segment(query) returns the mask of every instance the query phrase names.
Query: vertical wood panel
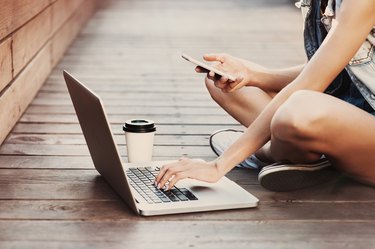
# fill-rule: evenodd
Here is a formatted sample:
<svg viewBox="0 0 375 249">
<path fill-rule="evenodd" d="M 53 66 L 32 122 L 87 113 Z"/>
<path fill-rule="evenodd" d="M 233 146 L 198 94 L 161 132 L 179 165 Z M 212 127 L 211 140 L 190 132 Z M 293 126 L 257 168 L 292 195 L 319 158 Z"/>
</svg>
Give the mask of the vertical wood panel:
<svg viewBox="0 0 375 249">
<path fill-rule="evenodd" d="M 0 145 L 32 100 L 42 85 L 52 69 L 52 63 L 56 64 L 59 60 L 71 42 L 79 32 L 84 24 L 92 14 L 94 6 L 94 0 L 88 0 L 82 5 L 83 0 L 40 0 L 36 1 L 30 0 L 0 0 L 0 40 L 4 40 L 0 43 L 0 92 L 6 85 L 13 80 L 12 84 L 6 89 L 0 97 Z M 52 50 L 52 25 L 54 19 L 55 25 L 54 50 Z M 53 19 L 53 5 L 60 2 L 65 6 L 59 7 L 55 6 L 54 12 L 57 16 Z M 66 20 L 70 20 L 64 26 L 59 28 Z M 53 61 L 51 55 L 55 51 Z M 10 38 L 4 39 L 7 35 Z M 81 3 L 80 8 L 77 7 Z"/>
<path fill-rule="evenodd" d="M 0 0 L 0 40 L 8 35 L 31 19 L 45 8 L 50 4 L 50 0 Z"/>
<path fill-rule="evenodd" d="M 0 98 L 0 118 L 1 122 L 0 129 L 0 141 L 2 142 L 24 111 L 48 76 L 51 70 L 50 59 L 50 43 L 48 43 L 39 53 L 35 58 L 15 80 L 12 84 Z"/>
<path fill-rule="evenodd" d="M 69 0 L 57 0 L 52 6 L 52 23 L 53 33 L 54 33 L 63 25 L 65 21 L 67 21 L 72 14 L 76 11 L 78 7 L 82 4 L 83 0 L 73 0 L 75 1 Z"/>
<path fill-rule="evenodd" d="M 11 39 L 9 38 L 5 40 L 0 44 L 0 93 L 4 88 L 12 79 L 12 68 L 11 47 Z"/>
<path fill-rule="evenodd" d="M 0 40 L 7 36 L 12 30 L 12 22 L 13 10 L 12 12 L 13 4 L 13 0 L 0 0 L 0 6 L 1 4 L 0 11 Z"/>
<path fill-rule="evenodd" d="M 93 11 L 95 6 L 94 1 L 90 0 L 85 0 L 87 1 L 83 2 L 79 8 L 71 18 L 62 26 L 61 30 L 54 35 L 52 39 L 52 66 L 54 67 L 63 55 L 67 48 L 79 32 L 81 28 L 89 18 Z"/>
<path fill-rule="evenodd" d="M 13 35 L 13 63 L 14 75 L 17 75 L 37 52 L 49 39 L 51 35 L 51 6 L 41 13 L 35 18 L 24 26 Z"/>
</svg>

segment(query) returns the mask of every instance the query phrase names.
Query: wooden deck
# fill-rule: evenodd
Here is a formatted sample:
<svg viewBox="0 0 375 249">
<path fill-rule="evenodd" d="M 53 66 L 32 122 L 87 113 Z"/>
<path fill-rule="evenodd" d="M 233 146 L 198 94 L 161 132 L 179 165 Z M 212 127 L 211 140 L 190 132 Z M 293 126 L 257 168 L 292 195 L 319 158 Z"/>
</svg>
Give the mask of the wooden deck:
<svg viewBox="0 0 375 249">
<path fill-rule="evenodd" d="M 256 209 L 188 214 L 144 218 L 134 215 L 95 171 L 87 149 L 62 77 L 62 70 L 66 69 L 102 96 L 121 152 L 125 156 L 124 139 L 121 126 L 126 119 L 145 116 L 156 121 L 158 127 L 154 159 L 178 158 L 183 155 L 208 159 L 215 158 L 208 145 L 208 135 L 216 129 L 240 126 L 214 104 L 206 92 L 202 75 L 195 75 L 192 66 L 179 57 L 182 51 L 198 56 L 206 52 L 224 51 L 274 67 L 293 65 L 304 61 L 300 13 L 289 0 L 191 0 L 187 1 L 167 0 L 108 0 L 73 44 L 0 149 L 0 248 L 257 248 L 375 248 L 375 190 L 342 177 L 315 188 L 287 193 L 268 192 L 258 185 L 255 171 L 235 169 L 227 175 L 260 199 L 260 206 Z"/>
</svg>

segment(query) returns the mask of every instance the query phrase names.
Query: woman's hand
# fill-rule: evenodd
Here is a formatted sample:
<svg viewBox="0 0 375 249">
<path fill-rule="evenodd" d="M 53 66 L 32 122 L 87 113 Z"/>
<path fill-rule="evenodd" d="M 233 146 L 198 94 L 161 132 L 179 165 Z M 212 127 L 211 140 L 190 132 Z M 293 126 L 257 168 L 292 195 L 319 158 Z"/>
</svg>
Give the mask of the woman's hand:
<svg viewBox="0 0 375 249">
<path fill-rule="evenodd" d="M 190 178 L 207 182 L 217 182 L 222 176 L 216 166 L 215 162 L 207 162 L 201 159 L 194 159 L 182 158 L 178 161 L 161 167 L 159 174 L 156 178 L 155 182 L 155 186 L 160 189 L 166 190 L 170 190 L 178 181 L 186 178 Z"/>
<path fill-rule="evenodd" d="M 237 78 L 235 81 L 230 81 L 227 77 L 216 75 L 213 71 L 208 72 L 204 69 L 200 67 L 196 67 L 196 71 L 200 73 L 208 73 L 207 77 L 214 81 L 215 86 L 219 88 L 224 92 L 232 92 L 244 86 L 256 85 L 258 81 L 257 80 L 257 73 L 260 72 L 265 71 L 265 68 L 257 64 L 226 54 L 208 54 L 203 57 L 206 61 L 213 62 L 212 66 L 222 71 L 230 74 Z"/>
</svg>

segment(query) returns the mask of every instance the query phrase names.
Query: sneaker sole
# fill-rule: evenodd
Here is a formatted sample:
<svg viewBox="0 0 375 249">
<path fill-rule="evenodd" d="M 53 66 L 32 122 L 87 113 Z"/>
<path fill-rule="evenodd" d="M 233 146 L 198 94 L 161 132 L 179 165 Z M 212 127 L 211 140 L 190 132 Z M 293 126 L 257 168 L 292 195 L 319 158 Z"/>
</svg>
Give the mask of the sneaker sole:
<svg viewBox="0 0 375 249">
<path fill-rule="evenodd" d="M 313 186 L 319 184 L 329 181 L 333 176 L 336 172 L 332 170 L 328 161 L 326 161 L 315 165 L 287 166 L 288 165 L 272 166 L 267 166 L 262 169 L 258 176 L 258 178 L 260 185 L 269 190 L 276 192 L 280 192 L 291 191 Z"/>
</svg>

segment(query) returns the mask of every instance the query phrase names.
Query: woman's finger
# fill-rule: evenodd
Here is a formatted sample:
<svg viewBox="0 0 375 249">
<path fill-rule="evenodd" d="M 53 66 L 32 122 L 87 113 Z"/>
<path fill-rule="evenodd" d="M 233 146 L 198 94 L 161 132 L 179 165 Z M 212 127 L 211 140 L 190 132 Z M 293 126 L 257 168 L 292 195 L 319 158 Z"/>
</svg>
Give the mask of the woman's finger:
<svg viewBox="0 0 375 249">
<path fill-rule="evenodd" d="M 173 162 L 169 164 L 163 165 L 160 169 L 159 173 L 155 180 L 155 184 L 161 183 L 160 182 L 161 180 L 171 167 L 177 166 L 181 164 L 181 162 L 179 161 L 175 162 Z"/>
<path fill-rule="evenodd" d="M 160 179 L 161 180 L 156 182 L 157 188 L 161 189 L 166 188 L 169 183 L 176 175 L 177 174 L 182 172 L 188 169 L 188 168 L 187 164 L 184 164 L 183 160 L 180 161 L 173 164 L 168 165 L 167 169 L 164 173 Z"/>
<path fill-rule="evenodd" d="M 210 71 L 209 73 L 208 71 L 207 78 L 213 81 L 216 81 L 217 80 L 216 75 L 213 71 Z"/>
<path fill-rule="evenodd" d="M 168 169 L 169 165 L 163 165 L 160 169 L 159 173 L 156 178 L 154 183 L 156 187 L 158 185 L 160 181 L 163 177 Z"/>
<path fill-rule="evenodd" d="M 227 78 L 223 76 L 223 78 L 222 76 L 219 80 L 215 81 L 215 86 L 221 89 L 226 88 L 228 84 L 228 82 Z"/>
<path fill-rule="evenodd" d="M 224 56 L 220 54 L 205 54 L 203 57 L 204 60 L 209 61 L 217 61 L 223 63 L 225 60 Z"/>
<path fill-rule="evenodd" d="M 188 176 L 186 171 L 181 171 L 183 172 L 179 172 L 175 174 L 173 178 L 171 178 L 171 180 L 169 182 L 168 186 L 166 190 L 169 190 L 173 188 L 177 182 L 188 177 Z"/>
<path fill-rule="evenodd" d="M 228 84 L 229 82 L 228 83 L 228 78 L 225 76 L 221 76 L 219 80 L 218 79 L 219 84 L 224 85 L 224 84 Z"/>
<path fill-rule="evenodd" d="M 195 69 L 196 72 L 199 73 L 208 73 L 208 70 L 203 68 L 199 66 L 198 65 Z"/>
<path fill-rule="evenodd" d="M 233 82 L 229 83 L 229 92 L 233 92 L 239 89 L 243 86 L 241 83 L 243 79 L 243 77 L 241 76 L 237 76 L 237 78 L 235 82 Z"/>
</svg>

